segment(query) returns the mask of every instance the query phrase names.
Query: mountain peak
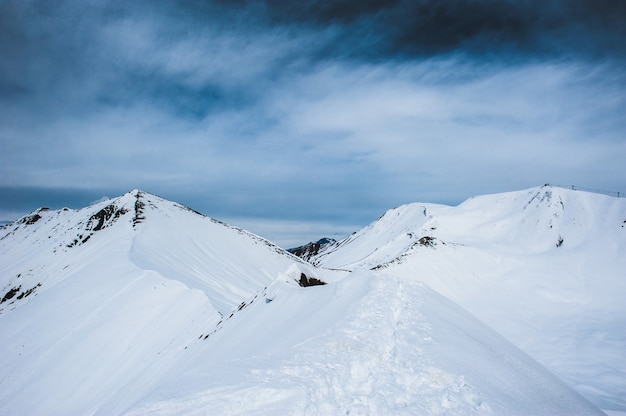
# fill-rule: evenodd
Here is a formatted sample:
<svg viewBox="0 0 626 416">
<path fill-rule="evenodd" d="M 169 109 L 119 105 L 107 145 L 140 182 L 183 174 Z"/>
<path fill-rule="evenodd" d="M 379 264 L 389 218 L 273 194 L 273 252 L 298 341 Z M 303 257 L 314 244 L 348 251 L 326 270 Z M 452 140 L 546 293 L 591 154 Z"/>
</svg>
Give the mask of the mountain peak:
<svg viewBox="0 0 626 416">
<path fill-rule="evenodd" d="M 336 242 L 336 240 L 331 238 L 324 237 L 320 239 L 316 242 L 311 242 L 307 244 L 297 247 L 288 249 L 287 251 L 307 261 L 318 254 L 320 250 L 327 246 Z"/>
<path fill-rule="evenodd" d="M 354 270 L 366 268 L 384 273 L 417 278 L 461 305 L 519 345 L 527 345 L 526 350 L 572 384 L 583 386 L 580 390 L 597 403 L 612 400 L 611 406 L 626 406 L 619 393 L 621 385 L 611 380 L 623 380 L 626 375 L 626 361 L 608 358 L 619 357 L 626 344 L 626 336 L 615 337 L 610 347 L 602 338 L 592 339 L 593 334 L 612 333 L 626 315 L 623 299 L 626 294 L 623 272 L 626 268 L 626 233 L 626 199 L 598 193 L 554 186 L 547 184 L 525 190 L 473 197 L 456 206 L 413 203 L 390 210 L 369 225 L 313 256 L 309 261 L 319 267 Z M 546 348 L 558 338 L 559 355 Z M 562 326 L 562 319 L 580 324 Z M 572 367 L 571 362 L 586 363 Z M 605 376 L 607 370 L 614 379 Z"/>
</svg>

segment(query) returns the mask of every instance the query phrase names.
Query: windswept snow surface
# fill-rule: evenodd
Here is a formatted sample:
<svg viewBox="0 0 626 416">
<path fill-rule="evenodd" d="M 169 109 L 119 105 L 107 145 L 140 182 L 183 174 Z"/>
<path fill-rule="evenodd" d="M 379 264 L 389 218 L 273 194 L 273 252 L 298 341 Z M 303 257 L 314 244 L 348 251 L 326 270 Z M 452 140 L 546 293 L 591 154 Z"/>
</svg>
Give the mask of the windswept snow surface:
<svg viewBox="0 0 626 416">
<path fill-rule="evenodd" d="M 254 415 L 277 414 L 334 415 L 344 414 L 514 415 L 602 414 L 528 356 L 454 304 L 412 279 L 402 279 L 360 271 L 335 284 L 306 288 L 278 279 L 262 297 L 272 302 L 255 301 L 205 342 L 196 344 L 192 361 L 195 366 L 135 406 L 127 415 L 166 414 L 237 414 Z"/>
<path fill-rule="evenodd" d="M 332 246 L 325 247 L 311 262 L 325 267 L 347 269 L 362 267 L 399 276 L 414 277 L 462 306 L 535 358 L 598 406 L 608 410 L 626 411 L 626 216 L 626 199 L 547 186 L 522 191 L 475 197 L 456 207 L 418 203 L 406 205 L 390 210 L 373 223 Z"/>
<path fill-rule="evenodd" d="M 357 268 L 351 272 L 316 269 L 259 237 L 194 212 L 185 207 L 137 190 L 81 210 L 39 210 L 0 230 L 0 415 L 57 415 L 322 414 L 469 414 L 554 415 L 601 414 L 599 410 L 517 348 L 459 307 L 419 282 L 416 276 Z M 329 283 L 321 286 L 301 287 L 296 283 L 303 273 Z"/>
</svg>

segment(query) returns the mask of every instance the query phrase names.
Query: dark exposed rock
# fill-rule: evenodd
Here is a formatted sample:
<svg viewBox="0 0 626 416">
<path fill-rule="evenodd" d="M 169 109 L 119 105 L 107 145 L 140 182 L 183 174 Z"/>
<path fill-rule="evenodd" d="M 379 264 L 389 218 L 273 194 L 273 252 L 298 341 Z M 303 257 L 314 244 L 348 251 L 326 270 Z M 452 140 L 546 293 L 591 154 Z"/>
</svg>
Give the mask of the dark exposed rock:
<svg viewBox="0 0 626 416">
<path fill-rule="evenodd" d="M 21 285 L 16 287 L 10 288 L 0 301 L 0 304 L 10 300 L 14 298 L 20 300 L 32 294 L 37 288 L 41 286 L 41 283 L 38 283 L 37 285 L 27 290 L 20 293 Z"/>
<path fill-rule="evenodd" d="M 123 208 L 118 209 L 115 205 L 111 204 L 105 207 L 90 217 L 87 229 L 88 228 L 94 231 L 98 231 L 104 228 L 111 223 L 118 219 L 119 217 L 127 212 L 127 210 Z"/>
<path fill-rule="evenodd" d="M 16 296 L 19 292 L 21 288 L 21 286 L 17 286 L 19 287 L 14 287 L 9 290 L 3 297 L 1 301 L 0 299 L 0 303 L 3 303 L 11 299 Z"/>
<path fill-rule="evenodd" d="M 305 245 L 299 247 L 288 249 L 287 251 L 307 261 L 319 253 L 320 249 L 328 245 L 336 242 L 336 240 L 329 238 L 323 238 L 315 242 L 311 242 Z"/>
<path fill-rule="evenodd" d="M 142 222 L 145 218 L 144 213 L 144 209 L 145 205 L 143 201 L 141 201 L 142 193 L 138 191 L 134 207 L 135 211 L 135 214 L 133 218 L 133 227 Z"/>
<path fill-rule="evenodd" d="M 423 236 L 425 237 L 421 237 L 418 241 L 419 244 L 426 247 L 434 247 L 436 244 L 436 240 L 434 237 L 428 236 Z"/>
<path fill-rule="evenodd" d="M 42 218 L 38 213 L 34 213 L 25 217 L 18 221 L 18 223 L 27 225 L 31 225 L 35 223 L 40 219 Z"/>
<path fill-rule="evenodd" d="M 29 289 L 23 292 L 17 296 L 17 299 L 21 299 L 30 295 L 36 290 L 36 288 L 41 286 L 41 283 L 38 283 L 36 286 Z"/>
<path fill-rule="evenodd" d="M 303 273 L 301 273 L 300 279 L 298 282 L 301 287 L 306 287 L 320 285 L 325 285 L 326 283 L 316 278 L 307 276 Z"/>
</svg>

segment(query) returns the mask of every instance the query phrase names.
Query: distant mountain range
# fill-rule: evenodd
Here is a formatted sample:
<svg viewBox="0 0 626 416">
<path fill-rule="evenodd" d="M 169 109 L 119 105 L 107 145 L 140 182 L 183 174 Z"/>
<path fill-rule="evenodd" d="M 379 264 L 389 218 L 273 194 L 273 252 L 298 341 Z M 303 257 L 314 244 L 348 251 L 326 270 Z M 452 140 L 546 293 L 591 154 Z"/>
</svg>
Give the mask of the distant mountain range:
<svg viewBox="0 0 626 416">
<path fill-rule="evenodd" d="M 473 198 L 456 207 L 416 203 L 390 210 L 367 227 L 340 241 L 324 239 L 290 251 L 302 259 L 251 233 L 203 215 L 187 207 L 139 190 L 77 210 L 51 210 L 42 208 L 0 229 L 0 413 L 17 415 L 84 414 L 102 415 L 187 414 L 601 414 L 598 408 L 626 410 L 620 391 L 626 373 L 624 329 L 626 204 L 623 199 L 540 186 L 529 190 Z"/>
<path fill-rule="evenodd" d="M 308 261 L 319 253 L 321 249 L 331 244 L 336 243 L 336 240 L 331 238 L 323 238 L 315 242 L 311 242 L 305 245 L 294 248 L 287 249 L 287 251 L 303 259 Z"/>
</svg>

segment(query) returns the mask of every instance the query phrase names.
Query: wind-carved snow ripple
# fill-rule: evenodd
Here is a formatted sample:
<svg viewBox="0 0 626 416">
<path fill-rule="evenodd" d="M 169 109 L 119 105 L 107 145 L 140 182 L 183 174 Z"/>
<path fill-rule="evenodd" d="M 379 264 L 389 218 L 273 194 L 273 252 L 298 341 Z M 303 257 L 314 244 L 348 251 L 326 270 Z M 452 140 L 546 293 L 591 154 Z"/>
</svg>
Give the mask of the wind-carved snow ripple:
<svg viewBox="0 0 626 416">
<path fill-rule="evenodd" d="M 451 374 L 432 366 L 423 354 L 423 348 L 433 345 L 429 325 L 420 313 L 421 298 L 419 284 L 395 279 L 389 280 L 382 278 L 371 281 L 375 286 L 349 315 L 346 320 L 317 341 L 309 340 L 287 364 L 277 369 L 266 370 L 266 376 L 274 380 L 284 378 L 297 379 L 299 385 L 306 390 L 306 400 L 304 414 L 385 414 L 391 410 L 395 414 L 415 414 L 416 409 L 432 415 L 491 414 L 489 407 L 474 388 L 464 382 L 463 377 Z"/>
</svg>

